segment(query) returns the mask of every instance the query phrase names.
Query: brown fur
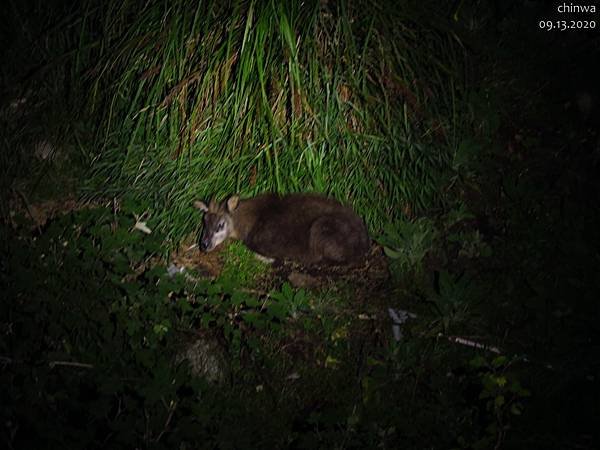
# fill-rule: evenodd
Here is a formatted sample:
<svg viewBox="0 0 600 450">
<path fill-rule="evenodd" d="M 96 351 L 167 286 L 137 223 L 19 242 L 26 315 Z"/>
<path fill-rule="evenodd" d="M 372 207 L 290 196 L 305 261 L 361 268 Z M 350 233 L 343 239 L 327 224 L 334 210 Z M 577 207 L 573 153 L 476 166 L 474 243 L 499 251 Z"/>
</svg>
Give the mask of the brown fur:
<svg viewBox="0 0 600 450">
<path fill-rule="evenodd" d="M 293 194 L 281 197 L 273 194 L 265 194 L 250 199 L 240 200 L 234 196 L 219 204 L 212 201 L 208 207 L 202 202 L 195 202 L 195 206 L 205 212 L 204 225 L 201 241 L 209 252 L 215 247 L 210 240 L 218 228 L 227 230 L 227 237 L 242 240 L 250 249 L 259 254 L 270 258 L 294 260 L 306 264 L 325 263 L 342 264 L 358 260 L 365 256 L 371 244 L 364 223 L 351 209 L 330 198 L 314 194 Z"/>
</svg>

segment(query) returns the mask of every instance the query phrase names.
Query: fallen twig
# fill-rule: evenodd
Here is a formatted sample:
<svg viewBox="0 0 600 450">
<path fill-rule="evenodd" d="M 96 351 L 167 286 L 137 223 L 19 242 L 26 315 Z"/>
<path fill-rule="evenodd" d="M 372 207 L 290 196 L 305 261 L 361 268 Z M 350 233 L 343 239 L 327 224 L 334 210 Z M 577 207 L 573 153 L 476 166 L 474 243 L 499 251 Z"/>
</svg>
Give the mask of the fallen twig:
<svg viewBox="0 0 600 450">
<path fill-rule="evenodd" d="M 492 352 L 498 354 L 502 353 L 500 349 L 494 346 L 489 346 L 472 340 L 457 336 L 445 336 L 450 341 L 462 345 L 474 348 L 487 350 Z M 437 337 L 445 337 L 441 332 Z"/>
<path fill-rule="evenodd" d="M 53 368 L 57 366 L 76 367 L 81 368 L 92 369 L 95 367 L 91 364 L 77 362 L 63 361 L 50 361 L 49 364 L 50 368 Z"/>
</svg>

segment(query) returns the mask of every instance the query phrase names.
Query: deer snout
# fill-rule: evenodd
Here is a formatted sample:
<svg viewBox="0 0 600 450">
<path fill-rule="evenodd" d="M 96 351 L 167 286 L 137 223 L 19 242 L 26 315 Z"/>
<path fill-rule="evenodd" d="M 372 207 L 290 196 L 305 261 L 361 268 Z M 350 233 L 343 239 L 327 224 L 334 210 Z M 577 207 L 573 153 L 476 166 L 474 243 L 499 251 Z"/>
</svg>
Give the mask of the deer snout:
<svg viewBox="0 0 600 450">
<path fill-rule="evenodd" d="M 208 238 L 202 237 L 200 241 L 200 250 L 204 252 L 205 252 L 209 249 L 210 245 L 210 239 Z"/>
</svg>

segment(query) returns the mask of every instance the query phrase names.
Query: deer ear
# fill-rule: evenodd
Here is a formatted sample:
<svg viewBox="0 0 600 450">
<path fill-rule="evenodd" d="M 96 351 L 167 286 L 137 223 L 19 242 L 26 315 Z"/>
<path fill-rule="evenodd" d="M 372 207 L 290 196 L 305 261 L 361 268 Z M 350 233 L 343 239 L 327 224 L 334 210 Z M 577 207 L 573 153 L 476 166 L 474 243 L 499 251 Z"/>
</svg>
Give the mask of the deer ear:
<svg viewBox="0 0 600 450">
<path fill-rule="evenodd" d="M 228 211 L 231 212 L 235 210 L 238 207 L 239 203 L 239 196 L 235 195 L 231 197 L 226 201 Z"/>
<path fill-rule="evenodd" d="M 194 201 L 193 204 L 193 206 L 203 212 L 207 212 L 209 208 L 208 208 L 204 202 L 200 201 Z"/>
</svg>

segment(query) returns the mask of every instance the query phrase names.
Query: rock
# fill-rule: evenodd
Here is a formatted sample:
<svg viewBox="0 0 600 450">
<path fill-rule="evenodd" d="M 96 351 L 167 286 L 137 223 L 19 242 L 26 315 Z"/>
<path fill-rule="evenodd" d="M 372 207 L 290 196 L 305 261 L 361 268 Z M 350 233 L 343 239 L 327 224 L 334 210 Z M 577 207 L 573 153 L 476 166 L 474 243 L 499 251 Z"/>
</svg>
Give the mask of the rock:
<svg viewBox="0 0 600 450">
<path fill-rule="evenodd" d="M 192 374 L 212 382 L 218 383 L 223 381 L 226 373 L 226 367 L 225 358 L 223 352 L 218 344 L 215 340 L 205 337 L 200 337 L 189 343 L 177 357 L 177 361 L 188 360 Z"/>
</svg>

